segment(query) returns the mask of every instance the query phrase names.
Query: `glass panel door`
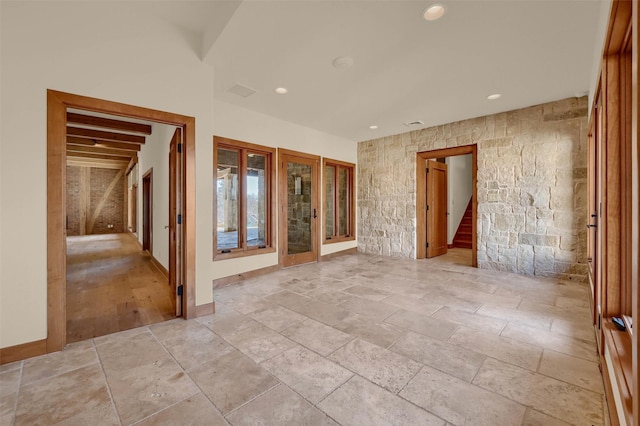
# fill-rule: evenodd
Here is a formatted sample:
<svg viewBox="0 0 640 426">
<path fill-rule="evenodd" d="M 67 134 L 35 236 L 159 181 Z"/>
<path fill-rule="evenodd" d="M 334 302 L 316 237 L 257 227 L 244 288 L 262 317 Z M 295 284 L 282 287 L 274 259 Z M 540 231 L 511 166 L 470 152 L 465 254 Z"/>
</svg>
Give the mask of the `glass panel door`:
<svg viewBox="0 0 640 426">
<path fill-rule="evenodd" d="M 318 217 L 318 186 L 317 181 L 319 157 L 284 150 L 280 150 L 279 164 L 280 222 L 280 255 L 283 266 L 290 266 L 317 261 L 317 237 L 316 233 Z"/>
<path fill-rule="evenodd" d="M 287 255 L 309 252 L 313 250 L 312 243 L 312 223 L 315 219 L 312 204 L 312 167 L 307 164 L 303 164 L 295 162 L 287 162 L 287 211 L 288 215 L 287 232 Z"/>
</svg>

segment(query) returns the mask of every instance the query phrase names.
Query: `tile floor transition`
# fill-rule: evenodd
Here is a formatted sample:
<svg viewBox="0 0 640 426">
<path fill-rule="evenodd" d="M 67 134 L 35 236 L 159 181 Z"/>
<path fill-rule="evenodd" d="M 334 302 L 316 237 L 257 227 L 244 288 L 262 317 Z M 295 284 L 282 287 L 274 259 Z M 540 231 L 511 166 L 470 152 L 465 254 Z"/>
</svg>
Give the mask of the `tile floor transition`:
<svg viewBox="0 0 640 426">
<path fill-rule="evenodd" d="M 188 321 L 177 319 L 68 345 L 65 351 L 0 366 L 1 424 L 136 425 L 475 425 L 599 425 L 608 424 L 590 317 L 588 285 L 474 269 L 463 264 L 464 250 L 440 259 L 416 261 L 357 254 L 280 271 L 214 291 L 217 314 Z"/>
</svg>

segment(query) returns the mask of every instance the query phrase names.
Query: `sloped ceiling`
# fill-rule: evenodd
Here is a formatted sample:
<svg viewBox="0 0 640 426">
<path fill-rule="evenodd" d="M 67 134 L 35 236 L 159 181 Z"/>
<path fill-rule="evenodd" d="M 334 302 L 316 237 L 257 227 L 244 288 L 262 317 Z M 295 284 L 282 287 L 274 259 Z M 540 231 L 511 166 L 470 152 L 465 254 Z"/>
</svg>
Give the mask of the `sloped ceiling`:
<svg viewBox="0 0 640 426">
<path fill-rule="evenodd" d="M 327 0 L 227 0 L 206 1 L 176 0 L 143 3 L 150 11 L 182 28 L 198 33 L 203 41 L 201 59 L 214 67 L 215 99 L 357 141 L 538 104 L 567 97 L 585 95 L 589 88 L 598 22 L 603 1 L 589 0 L 452 0 L 440 2 L 447 9 L 444 18 L 427 23 L 421 14 L 433 1 Z M 352 57 L 354 66 L 344 69 L 336 69 L 331 63 L 340 56 Z M 227 91 L 237 83 L 256 91 L 245 98 Z M 423 125 L 410 128 L 402 123 L 422 120 Z M 287 87 L 286 96 L 274 93 L 275 87 Z M 496 93 L 503 94 L 499 100 L 489 101 L 487 96 Z M 377 124 L 378 130 L 368 129 Z"/>
</svg>

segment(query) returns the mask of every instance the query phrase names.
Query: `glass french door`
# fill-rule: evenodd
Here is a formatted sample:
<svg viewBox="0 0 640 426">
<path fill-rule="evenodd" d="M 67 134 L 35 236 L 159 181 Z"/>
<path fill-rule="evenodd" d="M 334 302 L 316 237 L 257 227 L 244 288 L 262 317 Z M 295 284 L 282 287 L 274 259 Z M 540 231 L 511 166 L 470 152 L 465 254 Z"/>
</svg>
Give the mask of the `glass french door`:
<svg viewBox="0 0 640 426">
<path fill-rule="evenodd" d="M 279 170 L 278 174 L 279 184 L 279 245 L 280 263 L 285 267 L 318 261 L 318 237 L 317 233 L 319 217 L 318 200 L 318 166 L 320 158 L 316 156 L 287 150 L 279 149 Z"/>
</svg>

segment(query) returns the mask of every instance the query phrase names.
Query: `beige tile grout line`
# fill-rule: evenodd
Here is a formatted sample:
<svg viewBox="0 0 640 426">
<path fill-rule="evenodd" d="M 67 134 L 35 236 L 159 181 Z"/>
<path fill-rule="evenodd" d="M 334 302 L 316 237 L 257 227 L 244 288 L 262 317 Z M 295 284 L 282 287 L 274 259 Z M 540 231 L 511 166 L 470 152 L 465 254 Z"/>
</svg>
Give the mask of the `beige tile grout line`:
<svg viewBox="0 0 640 426">
<path fill-rule="evenodd" d="M 200 387 L 193 379 L 190 374 L 186 371 L 178 361 L 164 345 L 153 332 L 149 326 L 149 331 L 153 338 L 162 348 L 169 356 L 183 373 L 192 383 L 199 391 L 185 398 L 146 417 L 145 419 L 150 417 L 168 409 L 196 395 L 200 393 L 209 401 L 214 408 L 226 422 L 226 418 L 214 403 L 209 399 L 204 391 Z M 201 323 L 196 319 L 191 320 L 194 321 L 208 329 L 204 324 Z M 140 421 L 144 420 L 142 418 Z"/>
<path fill-rule="evenodd" d="M 17 414 L 17 410 L 19 401 L 20 393 L 22 386 L 22 382 L 24 366 L 24 360 L 20 361 L 20 366 L 19 371 L 20 369 L 18 384 L 18 388 L 16 392 L 16 399 L 14 404 L 13 415 L 13 420 L 11 424 L 15 424 Z"/>
<path fill-rule="evenodd" d="M 356 375 L 370 382 L 369 380 L 355 373 L 352 377 L 348 379 L 343 383 L 338 386 L 332 391 L 328 394 L 320 401 L 317 403 L 319 404 L 323 401 L 330 395 L 332 394 L 345 383 L 350 380 Z M 486 391 L 488 391 L 504 398 L 505 398 L 504 396 L 497 393 L 491 390 L 485 389 L 476 385 L 472 383 L 475 378 L 480 370 L 482 368 L 480 367 L 474 376 L 469 383 L 470 384 Z M 406 332 L 385 349 L 391 350 L 392 347 L 405 335 L 406 335 Z M 550 378 L 566 383 L 566 384 L 576 386 L 582 389 L 595 393 L 595 392 L 589 390 L 573 384 L 551 377 Z M 498 336 L 501 336 L 505 328 L 509 325 L 510 321 L 506 321 L 504 326 L 502 328 L 498 334 Z M 525 407 L 527 411 L 530 407 L 508 398 L 505 399 L 512 401 L 524 407 Z M 423 369 L 425 365 L 421 362 L 418 363 L 423 365 L 423 366 L 407 383 L 407 384 Z M 414 405 L 412 402 L 405 399 L 400 396 L 399 393 L 403 390 L 401 389 L 396 395 L 400 397 L 402 399 Z M 524 298 L 520 297 L 520 301 L 515 309 L 518 309 L 519 307 L 522 303 L 524 299 Z M 309 348 L 307 348 L 303 345 L 299 345 L 301 346 L 315 353 L 317 353 L 316 352 Z M 487 358 L 489 358 L 496 359 L 494 358 L 483 354 L 481 354 L 485 356 L 485 363 Z M 541 376 L 549 377 L 540 373 L 537 373 L 537 368 L 536 371 L 532 371 L 533 373 L 543 375 Z M 422 410 L 427 411 L 432 414 L 434 413 L 432 413 L 419 406 L 415 406 Z M 542 354 L 538 361 L 538 367 L 540 363 L 542 358 Z M 339 348 L 335 349 L 338 350 L 350 342 L 347 342 Z M 392 314 L 391 314 L 380 322 L 384 322 L 389 316 L 394 315 Z M 336 328 L 331 325 L 327 324 L 324 324 L 332 328 Z M 318 354 L 324 358 L 327 358 L 330 354 L 326 357 L 324 355 Z M 306 401 L 307 400 L 301 394 L 300 396 Z M 485 305 L 483 304 L 482 303 L 478 309 Z M 441 371 L 436 368 L 432 367 L 429 367 L 435 369 L 439 371 Z M 288 387 L 287 385 L 281 382 L 283 385 Z M 298 394 L 295 390 L 291 390 L 297 394 Z M 539 347 L 544 351 L 545 348 Z M 275 330 L 273 330 L 277 333 L 281 333 Z M 349 340 L 351 341 L 355 339 L 355 336 L 354 339 Z M 521 368 L 523 367 L 517 366 L 515 366 Z M 530 371 L 532 370 L 526 369 L 524 369 Z M 403 388 L 406 387 L 406 383 Z M 312 404 L 316 406 L 318 405 L 316 404 Z M 513 364 L 507 363 L 508 364 L 512 365 Z M 526 412 L 525 410 L 525 414 L 526 416 Z M 329 417 L 331 416 L 326 415 Z M 321 320 L 320 323 L 322 323 Z M 500 361 L 503 362 L 505 361 Z M 444 373 L 447 374 L 449 373 Z"/>
<path fill-rule="evenodd" d="M 354 374 L 352 375 L 337 386 L 330 392 L 321 399 L 318 403 L 314 404 L 298 392 L 296 391 L 276 377 L 274 378 L 283 386 L 285 386 L 298 395 L 325 415 L 335 421 L 339 424 L 339 423 L 325 412 L 318 407 L 319 404 L 354 377 L 357 376 L 384 390 L 389 392 L 391 394 L 396 396 L 423 411 L 425 411 L 441 419 L 446 422 L 446 420 L 423 408 L 404 398 L 399 394 L 406 385 L 426 366 L 423 363 L 415 360 L 413 360 L 422 366 L 403 387 L 403 388 L 396 393 L 394 393 L 372 382 L 366 378 L 351 370 L 348 368 L 342 367 Z M 333 361 L 329 359 L 330 355 L 341 349 L 356 339 L 360 339 L 366 341 L 366 339 L 362 339 L 356 336 L 352 336 L 352 339 L 337 348 L 326 356 L 318 353 L 314 350 L 294 341 L 298 345 L 314 353 L 328 361 L 333 362 Z M 394 341 L 389 347 L 385 347 L 379 346 L 382 350 L 388 350 L 391 352 L 401 356 L 405 355 L 398 354 L 390 349 L 394 345 L 401 339 L 406 336 L 406 335 L 409 330 L 405 330 L 405 332 Z M 234 412 L 243 406 L 249 403 L 279 385 L 276 385 L 238 407 L 231 411 Z M 316 321 L 338 331 L 341 331 L 330 325 L 324 323 L 320 321 L 314 320 Z M 384 318 L 386 319 L 398 312 L 400 308 L 395 312 Z M 232 343 L 227 342 L 234 348 L 236 347 L 230 344 Z M 218 335 L 222 339 L 226 341 L 223 337 Z M 281 333 L 280 332 L 273 330 L 277 333 Z M 269 360 L 265 360 L 261 362 L 265 362 Z M 307 319 L 314 319 L 307 317 Z M 238 350 L 242 352 L 240 349 L 236 348 Z M 410 360 L 412 358 L 406 357 Z M 380 321 L 384 322 L 385 320 Z M 212 330 L 216 335 L 216 333 Z"/>
<path fill-rule="evenodd" d="M 97 357 L 98 361 L 105 385 L 106 386 L 110 401 L 117 418 L 119 424 L 122 425 L 120 414 L 113 398 L 112 392 L 105 372 L 99 352 L 95 343 L 95 339 L 91 339 L 92 344 Z"/>
<path fill-rule="evenodd" d="M 267 371 L 278 383 L 242 404 L 225 414 L 223 414 L 215 404 L 210 400 L 206 394 L 195 381 L 191 378 L 190 374 L 186 371 L 169 351 L 165 347 L 155 334 L 150 330 L 151 333 L 154 338 L 176 363 L 183 372 L 207 399 L 224 419 L 228 423 L 227 416 L 232 413 L 273 389 L 282 384 L 283 384 L 279 379 Z M 256 362 L 239 349 L 239 348 L 232 344 L 214 331 L 196 319 L 193 319 L 223 341 L 227 344 L 259 366 L 260 364 Z M 249 316 L 244 314 L 239 313 L 242 315 Z M 164 409 L 159 411 L 164 411 Z M 279 354 L 274 356 L 278 356 Z"/>
</svg>

